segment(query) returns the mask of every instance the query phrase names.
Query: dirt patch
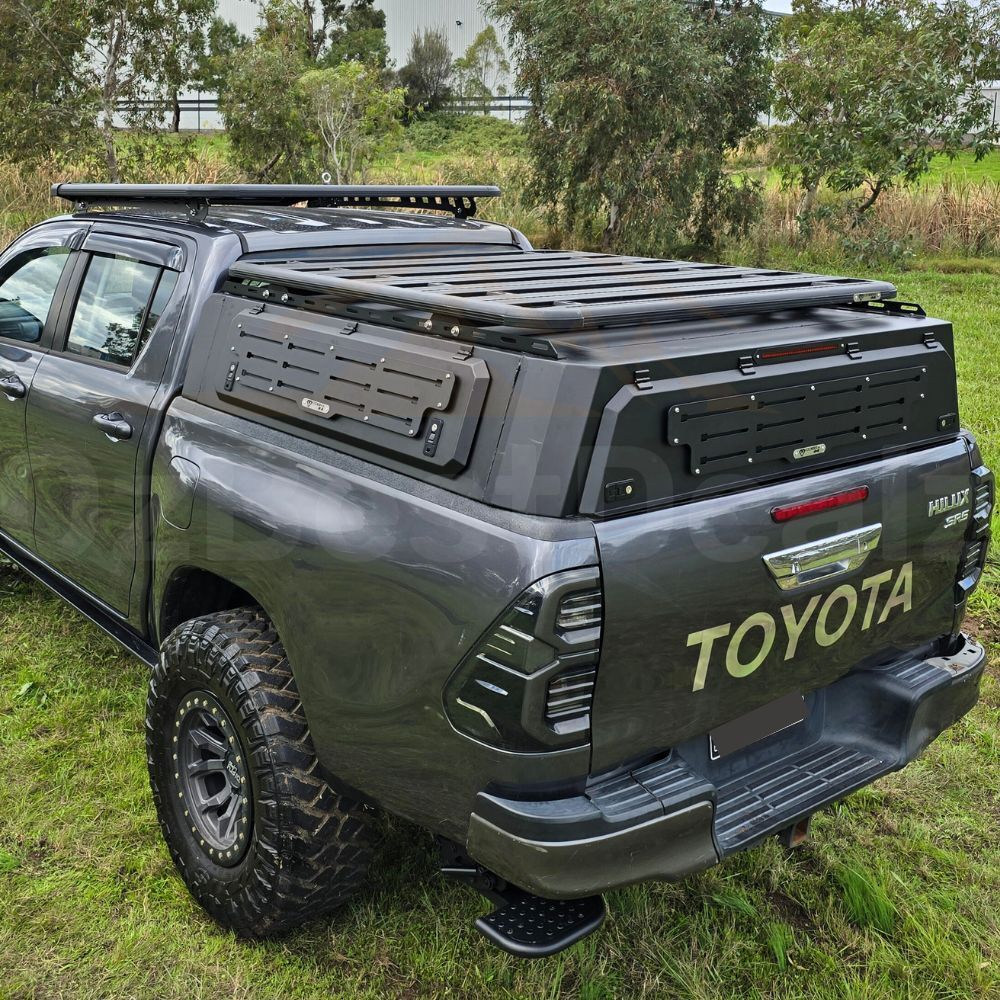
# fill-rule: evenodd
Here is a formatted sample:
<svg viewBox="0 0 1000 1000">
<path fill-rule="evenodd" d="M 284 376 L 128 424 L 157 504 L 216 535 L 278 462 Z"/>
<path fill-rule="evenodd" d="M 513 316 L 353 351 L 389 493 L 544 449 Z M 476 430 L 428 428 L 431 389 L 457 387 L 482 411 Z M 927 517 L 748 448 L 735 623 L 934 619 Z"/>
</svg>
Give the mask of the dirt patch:
<svg viewBox="0 0 1000 1000">
<path fill-rule="evenodd" d="M 774 891 L 768 894 L 768 900 L 771 906 L 783 922 L 791 926 L 794 930 L 801 931 L 807 935 L 815 933 L 817 929 L 810 913 L 800 902 L 780 891 Z"/>
<path fill-rule="evenodd" d="M 1000 626 L 989 620 L 985 620 L 971 614 L 966 616 L 962 627 L 967 634 L 981 644 L 987 647 L 995 647 L 1000 646 Z"/>
<path fill-rule="evenodd" d="M 30 863 L 36 865 L 42 865 L 52 856 L 53 850 L 48 840 L 43 837 L 36 840 L 29 840 L 22 838 L 18 838 L 18 847 L 22 856 Z"/>
</svg>

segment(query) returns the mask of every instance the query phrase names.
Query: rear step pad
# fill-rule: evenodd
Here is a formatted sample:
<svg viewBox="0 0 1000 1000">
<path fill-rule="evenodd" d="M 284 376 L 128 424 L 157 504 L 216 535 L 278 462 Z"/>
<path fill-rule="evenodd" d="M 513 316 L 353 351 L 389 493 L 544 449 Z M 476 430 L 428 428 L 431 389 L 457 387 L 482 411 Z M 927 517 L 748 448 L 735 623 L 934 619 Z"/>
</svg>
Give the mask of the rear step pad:
<svg viewBox="0 0 1000 1000">
<path fill-rule="evenodd" d="M 454 842 L 438 836 L 437 841 L 441 857 L 441 873 L 447 877 L 465 883 L 487 897 L 497 907 L 494 911 L 474 921 L 476 928 L 490 941 L 501 949 L 521 958 L 543 958 L 562 951 L 598 929 L 604 921 L 606 910 L 603 898 L 599 895 L 570 900 L 543 899 L 512 885 L 476 863 Z"/>
<path fill-rule="evenodd" d="M 820 743 L 807 748 L 795 755 L 743 774 L 718 786 L 715 826 L 716 839 L 723 856 L 744 849 L 778 829 L 792 825 L 797 820 L 807 816 L 829 801 L 841 798 L 887 771 L 887 762 L 849 747 L 830 743 Z"/>
<path fill-rule="evenodd" d="M 537 958 L 549 956 L 565 949 L 598 929 L 604 921 L 606 910 L 602 896 L 593 896 L 575 900 L 553 900 L 543 899 L 518 890 L 511 889 L 509 902 L 486 916 L 476 920 L 475 925 L 486 938 L 503 950 L 522 958 Z"/>
</svg>

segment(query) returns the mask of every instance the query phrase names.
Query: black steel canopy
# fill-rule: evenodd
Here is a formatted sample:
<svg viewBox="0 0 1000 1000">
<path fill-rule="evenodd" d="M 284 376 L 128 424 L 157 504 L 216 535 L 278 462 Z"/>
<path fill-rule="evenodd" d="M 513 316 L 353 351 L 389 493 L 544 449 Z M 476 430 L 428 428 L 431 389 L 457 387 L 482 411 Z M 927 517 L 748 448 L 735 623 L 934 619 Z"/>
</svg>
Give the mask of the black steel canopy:
<svg viewBox="0 0 1000 1000">
<path fill-rule="evenodd" d="M 528 331 L 574 331 L 597 327 L 673 321 L 826 306 L 841 306 L 894 297 L 897 289 L 888 282 L 712 264 L 578 252 L 527 251 L 522 253 L 425 255 L 326 261 L 287 260 L 274 262 L 239 261 L 229 269 L 233 280 L 252 282 L 256 293 L 266 286 L 321 295 L 351 303 L 374 303 L 406 308 L 483 326 L 501 326 Z"/>
<path fill-rule="evenodd" d="M 284 207 L 304 203 L 311 208 L 406 208 L 447 211 L 459 218 L 469 218 L 475 215 L 477 198 L 499 197 L 499 187 L 484 185 L 455 186 L 284 184 L 104 184 L 63 182 L 52 185 L 51 196 L 71 201 L 80 211 L 94 207 L 140 207 L 148 210 L 181 209 L 191 218 L 202 218 L 212 205 L 231 205 Z"/>
</svg>

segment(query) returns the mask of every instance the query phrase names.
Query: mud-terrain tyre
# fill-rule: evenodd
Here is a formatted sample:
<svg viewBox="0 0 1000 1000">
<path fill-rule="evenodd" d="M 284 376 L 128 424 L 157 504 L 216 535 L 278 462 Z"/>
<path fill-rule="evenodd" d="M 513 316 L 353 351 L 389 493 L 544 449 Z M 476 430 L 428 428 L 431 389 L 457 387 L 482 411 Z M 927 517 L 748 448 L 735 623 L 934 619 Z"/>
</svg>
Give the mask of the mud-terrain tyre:
<svg viewBox="0 0 1000 1000">
<path fill-rule="evenodd" d="M 243 937 L 264 937 L 279 934 L 338 907 L 359 888 L 367 873 L 371 851 L 371 831 L 362 805 L 332 790 L 318 763 L 288 660 L 274 627 L 258 607 L 246 607 L 191 620 L 179 626 L 165 639 L 149 685 L 146 716 L 147 761 L 159 823 L 175 864 L 193 896 L 216 921 Z"/>
</svg>

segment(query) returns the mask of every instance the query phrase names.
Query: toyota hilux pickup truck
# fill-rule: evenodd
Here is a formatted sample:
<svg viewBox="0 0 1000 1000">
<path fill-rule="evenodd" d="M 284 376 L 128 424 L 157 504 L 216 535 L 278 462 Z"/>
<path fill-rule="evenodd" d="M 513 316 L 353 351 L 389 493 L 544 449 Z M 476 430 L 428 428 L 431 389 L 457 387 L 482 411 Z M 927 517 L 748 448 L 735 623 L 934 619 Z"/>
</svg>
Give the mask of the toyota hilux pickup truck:
<svg viewBox="0 0 1000 1000">
<path fill-rule="evenodd" d="M 242 936 L 270 936 L 334 909 L 362 884 L 373 848 L 373 809 L 422 826 L 438 840 L 442 871 L 481 892 L 495 905 L 476 925 L 496 945 L 526 958 L 552 954 L 598 928 L 607 891 L 644 880 L 679 880 L 773 836 L 797 844 L 816 811 L 910 762 L 976 703 L 985 653 L 960 629 L 987 556 L 995 481 L 959 417 L 952 329 L 878 281 L 594 253 L 535 250 L 520 232 L 474 218 L 490 187 L 64 185 L 52 189 L 74 208 L 23 233 L 0 257 L 0 549 L 150 666 L 145 745 L 159 825 L 183 881 L 213 918 Z"/>
</svg>

